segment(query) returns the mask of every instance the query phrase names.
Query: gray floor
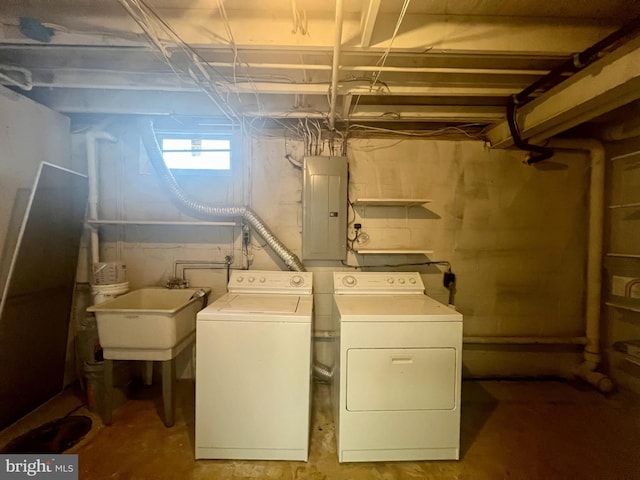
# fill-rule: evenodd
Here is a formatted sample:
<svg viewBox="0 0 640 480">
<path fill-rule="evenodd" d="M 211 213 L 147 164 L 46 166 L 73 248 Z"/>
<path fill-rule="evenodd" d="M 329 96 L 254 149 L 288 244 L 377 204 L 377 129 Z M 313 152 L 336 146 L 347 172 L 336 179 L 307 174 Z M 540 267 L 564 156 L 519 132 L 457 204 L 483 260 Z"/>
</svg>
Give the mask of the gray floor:
<svg viewBox="0 0 640 480">
<path fill-rule="evenodd" d="M 193 460 L 194 427 L 194 383 L 182 380 L 178 386 L 176 425 L 168 430 L 160 418 L 161 404 L 159 387 L 141 387 L 121 400 L 114 413 L 112 426 L 104 428 L 97 417 L 82 407 L 77 413 L 92 415 L 95 420 L 92 432 L 67 453 L 79 453 L 80 479 L 379 479 L 383 480 L 410 479 L 640 479 L 640 402 L 638 397 L 628 392 L 621 392 L 605 397 L 583 384 L 549 381 L 524 382 L 490 381 L 464 381 L 463 388 L 461 443 L 462 457 L 460 461 L 339 464 L 336 455 L 333 424 L 331 420 L 328 385 L 315 385 L 310 462 L 290 462 Z M 23 420 L 0 433 L 0 446 L 20 433 L 49 420 L 63 415 L 79 404 L 78 396 L 68 391 Z"/>
</svg>

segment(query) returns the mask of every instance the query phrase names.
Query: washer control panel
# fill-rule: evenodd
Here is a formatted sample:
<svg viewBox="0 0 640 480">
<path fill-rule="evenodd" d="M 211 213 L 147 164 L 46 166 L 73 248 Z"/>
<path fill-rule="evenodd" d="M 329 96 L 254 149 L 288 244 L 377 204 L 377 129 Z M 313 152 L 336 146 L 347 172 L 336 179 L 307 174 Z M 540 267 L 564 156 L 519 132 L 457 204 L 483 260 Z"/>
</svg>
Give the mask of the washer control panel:
<svg viewBox="0 0 640 480">
<path fill-rule="evenodd" d="M 424 293 L 424 285 L 418 272 L 334 272 L 334 293 L 339 294 L 420 294 Z"/>
<path fill-rule="evenodd" d="M 235 270 L 231 272 L 228 288 L 229 293 L 287 293 L 312 294 L 312 272 L 306 272 L 272 271 L 247 270 Z"/>
</svg>

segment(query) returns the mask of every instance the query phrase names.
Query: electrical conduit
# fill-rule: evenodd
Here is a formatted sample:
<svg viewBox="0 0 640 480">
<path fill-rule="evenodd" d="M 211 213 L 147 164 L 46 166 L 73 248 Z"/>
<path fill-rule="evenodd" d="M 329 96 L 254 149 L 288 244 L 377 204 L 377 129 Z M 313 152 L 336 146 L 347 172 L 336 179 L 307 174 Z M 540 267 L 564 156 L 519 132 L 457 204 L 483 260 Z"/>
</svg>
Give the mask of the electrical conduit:
<svg viewBox="0 0 640 480">
<path fill-rule="evenodd" d="M 161 149 L 156 138 L 152 122 L 140 122 L 140 130 L 141 138 L 151 164 L 165 187 L 182 210 L 198 218 L 242 217 L 281 259 L 290 270 L 297 271 L 307 271 L 298 257 L 285 246 L 273 233 L 259 216 L 251 208 L 243 206 L 219 206 L 207 204 L 188 197 L 181 189 L 173 175 L 164 162 Z"/>
</svg>

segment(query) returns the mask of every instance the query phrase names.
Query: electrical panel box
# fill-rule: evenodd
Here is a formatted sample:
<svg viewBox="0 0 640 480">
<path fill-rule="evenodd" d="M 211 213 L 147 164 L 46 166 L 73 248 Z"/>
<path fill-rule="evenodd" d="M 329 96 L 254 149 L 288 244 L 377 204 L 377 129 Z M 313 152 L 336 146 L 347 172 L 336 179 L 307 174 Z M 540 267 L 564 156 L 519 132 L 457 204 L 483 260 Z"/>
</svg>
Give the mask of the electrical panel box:
<svg viewBox="0 0 640 480">
<path fill-rule="evenodd" d="M 346 157 L 315 157 L 304 157 L 303 211 L 302 258 L 306 260 L 346 260 L 347 248 L 347 191 L 348 185 Z"/>
</svg>

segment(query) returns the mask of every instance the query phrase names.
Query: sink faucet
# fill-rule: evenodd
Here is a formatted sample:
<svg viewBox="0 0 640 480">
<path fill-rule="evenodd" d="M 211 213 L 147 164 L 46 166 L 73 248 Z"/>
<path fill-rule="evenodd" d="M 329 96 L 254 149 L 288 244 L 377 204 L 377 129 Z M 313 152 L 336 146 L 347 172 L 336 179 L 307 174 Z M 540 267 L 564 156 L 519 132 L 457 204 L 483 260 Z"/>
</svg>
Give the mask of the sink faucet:
<svg viewBox="0 0 640 480">
<path fill-rule="evenodd" d="M 188 288 L 188 281 L 185 279 L 180 278 L 176 277 L 171 277 L 166 283 L 166 288 L 173 289 L 181 289 Z"/>
</svg>

